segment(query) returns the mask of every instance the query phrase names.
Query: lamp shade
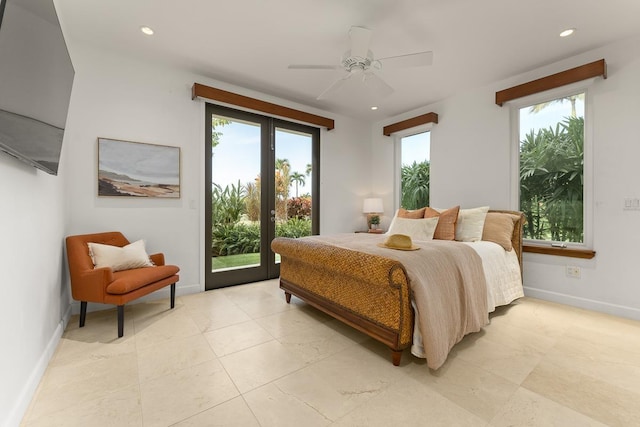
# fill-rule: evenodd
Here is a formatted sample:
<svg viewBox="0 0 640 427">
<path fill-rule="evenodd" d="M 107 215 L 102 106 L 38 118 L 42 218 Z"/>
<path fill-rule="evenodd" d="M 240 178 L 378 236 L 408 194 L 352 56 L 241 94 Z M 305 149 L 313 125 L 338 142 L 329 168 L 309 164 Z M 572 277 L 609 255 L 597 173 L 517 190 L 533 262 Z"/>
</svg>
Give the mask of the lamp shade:
<svg viewBox="0 0 640 427">
<path fill-rule="evenodd" d="M 366 198 L 368 199 L 364 199 L 363 208 L 363 213 L 380 213 L 384 212 L 382 199 L 380 198 Z"/>
</svg>

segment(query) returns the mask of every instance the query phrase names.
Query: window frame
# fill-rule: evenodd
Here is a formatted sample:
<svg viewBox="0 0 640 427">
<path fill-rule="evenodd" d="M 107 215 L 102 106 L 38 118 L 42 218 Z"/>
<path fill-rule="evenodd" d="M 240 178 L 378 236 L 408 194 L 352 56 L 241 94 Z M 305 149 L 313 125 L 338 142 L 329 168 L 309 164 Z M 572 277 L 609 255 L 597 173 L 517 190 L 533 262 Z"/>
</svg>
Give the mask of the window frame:
<svg viewBox="0 0 640 427">
<path fill-rule="evenodd" d="M 584 93 L 584 120 L 585 124 L 584 132 L 583 177 L 583 242 L 561 242 L 546 240 L 524 239 L 524 245 L 548 247 L 559 250 L 561 255 L 563 249 L 570 249 L 590 251 L 593 246 L 593 156 L 592 134 L 593 118 L 593 101 L 589 91 L 594 79 L 590 79 L 509 101 L 510 109 L 511 135 L 511 205 L 512 209 L 520 211 L 520 109 L 534 105 L 581 93 Z"/>
<path fill-rule="evenodd" d="M 401 196 L 401 189 L 402 149 L 402 139 L 408 137 L 423 133 L 429 132 L 433 131 L 434 123 L 432 122 L 399 131 L 393 134 L 394 136 L 394 205 L 396 210 L 400 208 Z M 429 159 L 431 164 L 431 150 L 430 148 Z M 431 190 L 431 180 L 428 188 Z M 430 141 L 432 142 L 431 138 L 432 134 L 430 134 Z"/>
</svg>

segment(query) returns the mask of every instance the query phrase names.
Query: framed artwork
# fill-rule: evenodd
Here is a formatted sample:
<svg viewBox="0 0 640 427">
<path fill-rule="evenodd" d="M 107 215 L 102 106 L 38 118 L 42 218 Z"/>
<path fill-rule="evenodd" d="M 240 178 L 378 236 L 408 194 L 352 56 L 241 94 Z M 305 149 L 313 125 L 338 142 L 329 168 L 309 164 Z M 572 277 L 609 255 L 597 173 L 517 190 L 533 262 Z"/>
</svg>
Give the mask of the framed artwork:
<svg viewBox="0 0 640 427">
<path fill-rule="evenodd" d="M 180 148 L 176 147 L 125 141 L 103 138 L 98 138 L 98 196 L 150 197 L 159 198 L 180 198 Z"/>
</svg>

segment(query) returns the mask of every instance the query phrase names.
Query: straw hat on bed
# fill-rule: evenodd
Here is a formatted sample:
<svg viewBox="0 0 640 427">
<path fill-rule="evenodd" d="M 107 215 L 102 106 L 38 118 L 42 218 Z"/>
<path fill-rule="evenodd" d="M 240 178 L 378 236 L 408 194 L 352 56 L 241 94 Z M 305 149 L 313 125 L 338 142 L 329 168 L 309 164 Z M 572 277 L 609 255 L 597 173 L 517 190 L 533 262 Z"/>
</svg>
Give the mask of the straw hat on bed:
<svg viewBox="0 0 640 427">
<path fill-rule="evenodd" d="M 392 234 L 382 243 L 377 244 L 380 247 L 407 251 L 416 250 L 421 249 L 413 244 L 410 236 L 402 234 Z"/>
</svg>

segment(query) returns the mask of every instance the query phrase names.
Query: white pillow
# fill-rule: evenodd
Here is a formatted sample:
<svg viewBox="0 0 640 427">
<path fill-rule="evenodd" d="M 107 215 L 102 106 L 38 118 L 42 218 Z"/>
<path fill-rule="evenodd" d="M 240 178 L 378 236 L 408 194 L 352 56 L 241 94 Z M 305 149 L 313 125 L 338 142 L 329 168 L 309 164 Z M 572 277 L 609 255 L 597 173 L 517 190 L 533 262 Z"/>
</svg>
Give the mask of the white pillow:
<svg viewBox="0 0 640 427">
<path fill-rule="evenodd" d="M 473 242 L 482 240 L 482 235 L 485 221 L 489 206 L 480 207 L 471 209 L 460 209 L 455 230 L 455 240 L 466 242 Z"/>
<path fill-rule="evenodd" d="M 89 251 L 94 264 L 94 268 L 111 267 L 114 272 L 124 270 L 137 268 L 154 266 L 145 250 L 145 244 L 143 240 L 139 240 L 128 245 L 121 247 L 96 243 L 88 243 Z"/>
<path fill-rule="evenodd" d="M 412 240 L 432 240 L 436 226 L 438 222 L 438 218 L 418 219 L 412 219 L 395 217 L 387 233 L 388 235 L 397 234 L 402 234 L 410 236 Z"/>
</svg>

